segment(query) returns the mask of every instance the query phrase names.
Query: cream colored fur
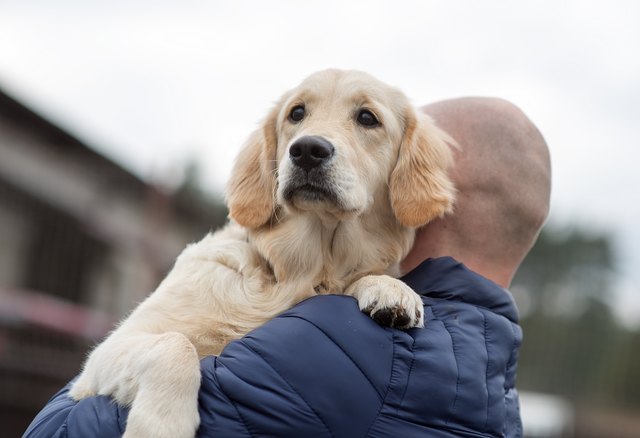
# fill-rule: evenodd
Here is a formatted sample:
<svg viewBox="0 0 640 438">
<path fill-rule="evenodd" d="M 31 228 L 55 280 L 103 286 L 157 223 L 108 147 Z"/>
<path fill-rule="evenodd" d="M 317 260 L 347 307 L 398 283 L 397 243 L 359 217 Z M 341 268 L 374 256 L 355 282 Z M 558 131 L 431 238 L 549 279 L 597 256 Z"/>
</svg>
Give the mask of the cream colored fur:
<svg viewBox="0 0 640 438">
<path fill-rule="evenodd" d="M 421 298 L 395 278 L 398 264 L 413 245 L 414 228 L 450 211 L 455 191 L 446 173 L 451 160 L 446 135 L 411 107 L 403 94 L 363 73 L 329 70 L 311 75 L 297 88 L 284 95 L 250 139 L 237 160 L 227 193 L 232 223 L 185 249 L 158 288 L 90 355 L 70 393 L 77 400 L 97 394 L 111 395 L 120 403 L 131 406 L 125 437 L 192 437 L 199 424 L 197 397 L 200 381 L 199 358 L 219 353 L 229 341 L 236 339 L 304 299 L 319 293 L 346 293 L 358 298 L 360 307 L 375 318 L 379 311 L 406 317 L 403 327 L 420 327 L 423 323 Z M 334 144 L 335 154 L 327 165 L 325 177 L 336 194 L 336 200 L 311 200 L 299 195 L 287 201 L 283 192 L 296 170 L 288 155 L 291 144 L 305 135 L 321 136 Z M 371 111 L 382 124 L 372 129 L 357 123 L 357 112 L 364 108 Z M 303 104 L 307 113 L 303 121 L 294 124 L 287 118 L 293 106 Z"/>
</svg>

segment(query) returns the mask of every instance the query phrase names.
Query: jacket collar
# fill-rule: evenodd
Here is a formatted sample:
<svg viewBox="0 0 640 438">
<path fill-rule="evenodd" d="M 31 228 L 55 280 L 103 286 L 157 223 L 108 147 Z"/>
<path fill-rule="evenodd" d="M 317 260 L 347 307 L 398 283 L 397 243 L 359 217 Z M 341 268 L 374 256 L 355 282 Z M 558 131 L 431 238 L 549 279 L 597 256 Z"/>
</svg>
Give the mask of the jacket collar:
<svg viewBox="0 0 640 438">
<path fill-rule="evenodd" d="M 459 301 L 486 308 L 517 323 L 519 317 L 517 308 L 510 292 L 492 281 L 471 270 L 461 263 L 451 257 L 429 258 L 400 279 L 422 296 L 431 298 L 444 299 L 454 301 Z"/>
</svg>

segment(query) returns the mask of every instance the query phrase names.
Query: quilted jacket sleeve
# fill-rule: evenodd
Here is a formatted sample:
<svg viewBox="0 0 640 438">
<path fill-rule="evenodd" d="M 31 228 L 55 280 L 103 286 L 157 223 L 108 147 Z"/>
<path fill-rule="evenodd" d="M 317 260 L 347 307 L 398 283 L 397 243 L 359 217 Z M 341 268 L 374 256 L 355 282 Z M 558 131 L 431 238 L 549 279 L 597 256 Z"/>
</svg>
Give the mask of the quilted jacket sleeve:
<svg viewBox="0 0 640 438">
<path fill-rule="evenodd" d="M 202 422 L 200 433 L 215 436 L 255 436 L 268 430 L 272 436 L 364 436 L 380 409 L 391 371 L 393 345 L 391 332 L 381 328 L 368 318 L 362 318 L 355 301 L 346 297 L 329 296 L 305 302 L 242 339 L 229 345 L 219 358 L 207 358 L 203 364 L 203 381 L 200 396 Z M 320 318 L 324 324 L 315 324 L 314 317 Z"/>
<path fill-rule="evenodd" d="M 27 438 L 46 438 L 83 437 L 106 438 L 120 437 L 123 433 L 128 413 L 127 409 L 116 405 L 110 398 L 103 396 L 93 397 L 77 402 L 69 398 L 68 394 L 71 384 L 70 382 L 52 398 L 41 412 L 35 418 L 23 436 Z"/>
<path fill-rule="evenodd" d="M 360 313 L 354 300 L 348 297 L 324 296 L 305 302 L 243 338 L 230 344 L 219 357 L 207 357 L 200 363 L 203 379 L 199 396 L 201 421 L 198 436 L 253 436 L 257 430 L 268 431 L 274 436 L 363 436 L 380 409 L 391 370 L 393 345 L 391 331 L 383 329 Z M 105 397 L 93 397 L 77 403 L 68 398 L 68 384 L 47 405 L 34 420 L 25 434 L 29 438 L 52 437 L 119 437 L 123 432 L 128 411 Z M 315 325 L 313 318 L 320 318 L 324 324 Z M 341 412 L 327 417 L 327 412 Z"/>
</svg>

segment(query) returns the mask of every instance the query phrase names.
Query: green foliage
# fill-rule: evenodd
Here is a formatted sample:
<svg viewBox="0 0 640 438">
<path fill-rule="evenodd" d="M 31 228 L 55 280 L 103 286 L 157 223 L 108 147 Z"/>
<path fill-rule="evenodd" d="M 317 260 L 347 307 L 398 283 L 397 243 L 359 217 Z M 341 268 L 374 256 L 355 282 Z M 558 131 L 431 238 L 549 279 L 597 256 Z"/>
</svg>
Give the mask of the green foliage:
<svg viewBox="0 0 640 438">
<path fill-rule="evenodd" d="M 613 297 L 612 282 L 616 261 L 611 239 L 605 235 L 596 235 L 577 230 L 567 232 L 545 229 L 514 280 L 512 288 L 517 296 L 524 297 L 527 304 L 522 320 L 524 338 L 519 365 L 518 384 L 520 388 L 563 395 L 579 404 L 595 404 L 606 406 L 640 407 L 640 367 L 636 366 L 640 359 L 640 332 L 633 332 L 620 326 L 608 304 Z"/>
<path fill-rule="evenodd" d="M 228 212 L 227 208 L 221 197 L 213 194 L 209 191 L 203 189 L 201 179 L 201 167 L 196 159 L 190 159 L 185 166 L 183 183 L 177 188 L 174 194 L 174 200 L 176 207 L 180 210 L 182 215 L 190 216 L 191 232 L 193 239 L 198 239 L 206 232 L 217 229 L 226 223 Z"/>
</svg>

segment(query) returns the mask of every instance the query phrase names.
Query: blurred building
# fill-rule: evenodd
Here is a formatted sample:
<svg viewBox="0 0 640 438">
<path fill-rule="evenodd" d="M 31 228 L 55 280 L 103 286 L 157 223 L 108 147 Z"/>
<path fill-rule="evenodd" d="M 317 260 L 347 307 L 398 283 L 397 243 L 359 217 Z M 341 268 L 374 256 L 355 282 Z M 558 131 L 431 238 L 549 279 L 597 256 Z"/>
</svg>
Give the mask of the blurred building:
<svg viewBox="0 0 640 438">
<path fill-rule="evenodd" d="M 95 151 L 78 139 L 0 90 L 0 388 L 0 419 L 4 436 L 19 436 L 33 417 L 53 393 L 77 373 L 88 348 L 107 333 L 118 320 L 155 288 L 185 244 L 224 222 L 225 212 L 221 204 L 207 201 L 192 190 L 181 190 L 179 195 L 170 195 L 147 183 Z"/>
</svg>

